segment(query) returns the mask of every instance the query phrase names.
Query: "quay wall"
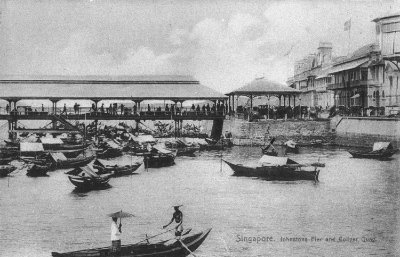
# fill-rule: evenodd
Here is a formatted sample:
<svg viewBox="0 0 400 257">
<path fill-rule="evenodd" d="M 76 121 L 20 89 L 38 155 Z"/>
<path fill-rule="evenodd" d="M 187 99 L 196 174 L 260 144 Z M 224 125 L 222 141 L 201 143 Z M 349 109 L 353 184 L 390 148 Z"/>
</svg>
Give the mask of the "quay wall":
<svg viewBox="0 0 400 257">
<path fill-rule="evenodd" d="M 236 145 L 263 145 L 273 137 L 276 137 L 275 145 L 283 144 L 286 141 L 291 139 L 299 143 L 306 143 L 312 140 L 321 140 L 327 143 L 334 141 L 334 135 L 330 130 L 330 121 L 328 120 L 321 121 L 303 120 L 269 120 L 253 122 L 250 122 L 239 119 L 232 118 L 224 121 L 224 131 L 231 131 L 233 138 L 233 143 Z"/>
<path fill-rule="evenodd" d="M 335 143 L 343 146 L 368 147 L 372 147 L 373 143 L 379 141 L 391 141 L 396 148 L 400 147 L 400 119 L 372 117 L 343 117 L 337 121 L 337 124 L 332 126 L 336 132 Z"/>
</svg>

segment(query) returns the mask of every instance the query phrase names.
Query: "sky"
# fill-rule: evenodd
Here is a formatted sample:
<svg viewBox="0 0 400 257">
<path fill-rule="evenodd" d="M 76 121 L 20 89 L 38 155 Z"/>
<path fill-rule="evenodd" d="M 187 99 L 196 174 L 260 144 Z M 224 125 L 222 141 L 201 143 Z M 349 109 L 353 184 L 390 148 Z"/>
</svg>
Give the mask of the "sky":
<svg viewBox="0 0 400 257">
<path fill-rule="evenodd" d="M 294 62 L 308 55 L 316 52 L 320 41 L 332 42 L 334 56 L 345 55 L 366 44 L 375 42 L 375 25 L 371 20 L 382 15 L 398 12 L 400 8 L 399 0 L 308 1 L 202 0 L 198 1 L 190 0 L 146 0 L 128 1 L 82 0 L 34 1 L 0 0 L 1 15 L 0 20 L 0 75 L 137 75 L 170 74 L 191 75 L 205 85 L 224 93 L 231 91 L 261 76 L 284 84 L 293 73 Z M 344 30 L 344 23 L 351 18 L 351 27 L 350 34 Z"/>
</svg>

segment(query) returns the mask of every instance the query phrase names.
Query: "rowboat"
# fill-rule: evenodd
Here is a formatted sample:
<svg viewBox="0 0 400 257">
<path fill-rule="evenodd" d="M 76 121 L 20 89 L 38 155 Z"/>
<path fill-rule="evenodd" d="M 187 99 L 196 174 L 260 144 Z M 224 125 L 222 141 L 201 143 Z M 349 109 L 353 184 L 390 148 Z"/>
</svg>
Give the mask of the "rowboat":
<svg viewBox="0 0 400 257">
<path fill-rule="evenodd" d="M 275 138 L 272 138 L 268 145 L 264 146 L 266 147 L 261 147 L 262 152 L 264 155 L 277 156 L 278 154 L 278 153 L 274 147 L 273 144 L 275 140 Z"/>
<path fill-rule="evenodd" d="M 212 229 L 208 229 L 199 233 L 190 233 L 184 236 L 182 236 L 180 240 L 173 238 L 169 240 L 152 243 L 145 242 L 121 246 L 121 250 L 118 254 L 119 257 L 184 257 L 188 256 L 198 249 L 207 237 L 211 230 Z M 104 256 L 111 256 L 110 247 L 103 247 L 63 253 L 52 252 L 52 257 L 73 257 Z"/>
<path fill-rule="evenodd" d="M 177 155 L 177 150 L 168 150 L 158 146 L 153 146 L 150 152 L 143 154 L 144 158 L 145 168 L 154 168 L 165 167 L 170 166 L 175 164 L 175 158 Z"/>
<path fill-rule="evenodd" d="M 3 157 L 5 158 L 1 157 L 0 160 L 0 165 L 6 165 L 10 163 L 13 159 L 12 157 Z"/>
<path fill-rule="evenodd" d="M 283 181 L 302 180 L 311 180 L 318 181 L 318 178 L 320 170 L 316 168 L 325 166 L 319 163 L 309 164 L 311 165 L 300 164 L 286 157 L 276 157 L 272 156 L 264 155 L 259 161 L 257 165 L 251 166 L 245 166 L 242 164 L 235 164 L 224 160 L 224 162 L 228 164 L 233 171 L 235 176 L 259 177 L 268 180 L 279 180 Z"/>
<path fill-rule="evenodd" d="M 50 170 L 50 166 L 45 166 L 34 164 L 30 167 L 28 168 L 26 176 L 34 177 L 47 176 L 47 172 Z"/>
<path fill-rule="evenodd" d="M 115 162 L 107 161 L 108 160 L 96 159 L 93 164 L 93 168 L 97 169 L 98 170 L 97 174 L 111 174 L 112 177 L 117 177 L 126 175 L 130 175 L 136 171 L 142 164 L 141 162 L 134 162 L 130 165 L 119 165 Z"/>
<path fill-rule="evenodd" d="M 11 165 L 0 165 L 0 177 L 5 177 L 12 172 L 17 169 L 15 166 Z"/>
<path fill-rule="evenodd" d="M 290 140 L 284 143 L 286 153 L 294 153 L 298 154 L 299 152 L 299 148 L 297 144 L 292 140 Z"/>
<path fill-rule="evenodd" d="M 349 150 L 348 152 L 355 158 L 360 158 L 379 159 L 385 159 L 389 158 L 396 153 L 399 149 L 394 149 L 391 143 L 389 142 L 375 142 L 373 146 L 372 151 L 370 150 L 358 151 L 360 150 Z"/>
<path fill-rule="evenodd" d="M 88 166 L 81 166 L 83 167 L 78 167 L 70 171 L 66 172 L 71 183 L 77 187 L 79 189 L 85 190 L 100 189 L 110 187 L 108 183 L 110 178 L 110 175 L 101 175 L 97 174 L 95 170 L 92 167 Z"/>
<path fill-rule="evenodd" d="M 53 163 L 53 167 L 58 169 L 73 168 L 87 165 L 89 163 L 96 157 L 94 156 L 82 156 L 74 158 L 69 158 L 65 157 L 65 155 L 61 153 L 50 153 L 51 158 L 52 156 Z"/>
<path fill-rule="evenodd" d="M 103 142 L 101 146 L 99 151 L 96 152 L 97 157 L 103 159 L 113 158 L 121 156 L 123 153 L 122 149 L 124 148 L 115 142 L 110 140 L 109 141 Z"/>
</svg>

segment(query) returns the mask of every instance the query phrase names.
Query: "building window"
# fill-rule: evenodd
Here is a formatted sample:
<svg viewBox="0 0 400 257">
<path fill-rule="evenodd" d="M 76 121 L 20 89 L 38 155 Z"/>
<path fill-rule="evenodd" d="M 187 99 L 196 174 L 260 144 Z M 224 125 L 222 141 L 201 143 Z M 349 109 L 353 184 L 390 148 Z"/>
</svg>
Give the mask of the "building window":
<svg viewBox="0 0 400 257">
<path fill-rule="evenodd" d="M 395 22 L 393 23 L 383 24 L 382 27 L 382 32 L 386 33 L 400 31 L 400 22 Z"/>
</svg>

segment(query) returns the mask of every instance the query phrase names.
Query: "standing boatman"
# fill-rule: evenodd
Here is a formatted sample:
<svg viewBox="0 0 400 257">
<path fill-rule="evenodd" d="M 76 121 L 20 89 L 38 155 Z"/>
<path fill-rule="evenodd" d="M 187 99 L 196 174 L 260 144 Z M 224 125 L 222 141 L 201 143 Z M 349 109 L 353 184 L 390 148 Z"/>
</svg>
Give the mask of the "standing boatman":
<svg viewBox="0 0 400 257">
<path fill-rule="evenodd" d="M 179 209 L 179 207 L 182 205 L 176 205 L 178 206 L 174 206 L 175 211 L 173 214 L 172 218 L 168 224 L 164 226 L 163 225 L 163 230 L 164 229 L 169 226 L 169 225 L 175 221 L 177 224 L 175 228 L 175 236 L 179 238 L 182 234 L 183 230 L 182 222 L 183 224 L 183 214 Z"/>
<path fill-rule="evenodd" d="M 121 249 L 121 234 L 122 232 L 121 227 L 122 229 L 122 225 L 120 222 L 119 226 L 117 223 L 118 219 L 117 217 L 112 217 L 111 230 L 111 243 L 112 241 L 111 249 L 111 253 L 114 254 L 114 255 L 119 253 Z"/>
</svg>

